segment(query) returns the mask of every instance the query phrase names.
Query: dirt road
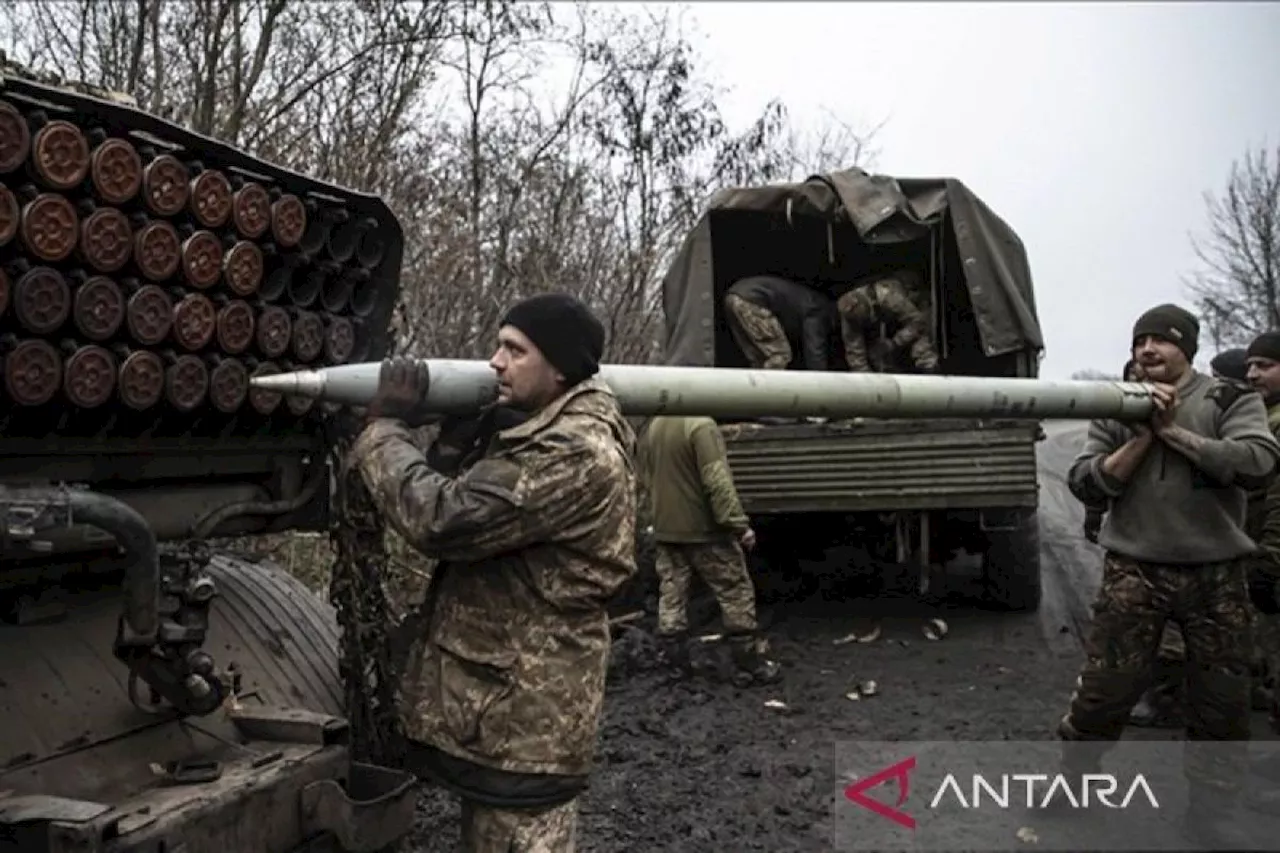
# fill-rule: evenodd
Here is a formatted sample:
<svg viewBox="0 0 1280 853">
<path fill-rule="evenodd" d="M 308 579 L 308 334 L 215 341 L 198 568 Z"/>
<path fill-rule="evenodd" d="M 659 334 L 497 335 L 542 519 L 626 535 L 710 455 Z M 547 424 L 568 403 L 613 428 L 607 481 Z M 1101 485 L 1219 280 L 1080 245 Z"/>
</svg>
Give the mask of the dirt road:
<svg viewBox="0 0 1280 853">
<path fill-rule="evenodd" d="M 1048 740 L 1066 704 L 1079 661 L 1077 640 L 1098 582 L 1099 553 L 1079 535 L 1082 513 L 1061 478 L 1083 439 L 1083 424 L 1049 424 L 1040 446 L 1045 603 L 1038 614 L 1000 615 L 975 608 L 962 577 L 937 611 L 912 602 L 891 599 L 831 601 L 817 595 L 804 602 L 777 604 L 764 610 L 775 653 L 787 675 L 778 687 L 743 690 L 706 680 L 678 683 L 642 667 L 652 653 L 645 623 L 625 633 L 617 645 L 597 770 L 581 806 L 579 851 L 823 851 L 832 849 L 832 809 L 837 786 L 833 747 L 840 740 Z M 442 795 L 424 795 L 414 850 L 453 851 L 457 836 L 457 807 Z M 883 617 L 880 637 L 871 643 L 836 642 L 856 630 L 866 631 L 877 614 Z M 951 630 L 941 641 L 926 640 L 921 627 L 932 615 L 944 617 Z M 846 697 L 865 681 L 876 681 L 877 695 L 855 701 Z M 1023 846 L 995 829 L 981 846 Z M 769 699 L 786 707 L 767 707 Z"/>
</svg>

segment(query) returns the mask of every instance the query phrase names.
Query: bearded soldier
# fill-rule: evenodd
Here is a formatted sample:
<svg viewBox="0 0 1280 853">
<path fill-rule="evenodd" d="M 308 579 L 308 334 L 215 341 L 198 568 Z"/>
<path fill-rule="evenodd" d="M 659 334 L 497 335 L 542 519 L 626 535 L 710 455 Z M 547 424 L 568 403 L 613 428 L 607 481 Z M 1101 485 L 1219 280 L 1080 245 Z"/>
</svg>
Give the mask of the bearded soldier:
<svg viewBox="0 0 1280 853">
<path fill-rule="evenodd" d="M 1261 398 L 1193 370 L 1200 322 L 1186 310 L 1168 303 L 1145 312 L 1133 326 L 1132 353 L 1154 391 L 1155 412 L 1147 423 L 1094 420 L 1084 447 L 1068 474 L 1071 490 L 1085 503 L 1110 500 L 1110 508 L 1098 538 L 1106 552 L 1102 580 L 1086 645 L 1086 659 L 1058 734 L 1064 739 L 1064 771 L 1074 776 L 1100 772 L 1101 756 L 1121 735 L 1130 712 L 1148 682 L 1165 622 L 1179 623 L 1187 649 L 1187 775 L 1190 788 L 1185 831 L 1207 849 L 1236 849 L 1243 841 L 1237 823 L 1241 779 L 1245 777 L 1249 731 L 1249 652 L 1250 596 L 1245 574 L 1256 546 L 1245 531 L 1246 494 L 1270 478 L 1280 457 L 1280 446 L 1268 428 Z"/>
<path fill-rule="evenodd" d="M 1184 724 L 1184 696 L 1186 652 L 1181 629 L 1170 621 L 1165 626 L 1158 655 L 1153 686 L 1145 693 L 1130 715 L 1130 722 L 1135 725 L 1164 728 L 1181 728 Z M 1268 706 L 1267 680 L 1272 669 L 1270 664 L 1271 656 L 1265 650 L 1269 644 L 1263 640 L 1260 629 L 1263 625 L 1255 610 L 1253 659 L 1251 669 L 1251 707 L 1266 710 Z M 1242 347 L 1222 351 L 1210 361 L 1210 371 L 1214 377 L 1242 389 L 1249 389 L 1247 355 Z M 1249 495 L 1246 532 L 1257 542 L 1261 527 L 1257 513 L 1264 491 Z"/>
<path fill-rule="evenodd" d="M 425 419 L 419 408 L 431 381 L 424 368 L 404 358 L 385 363 L 368 424 L 350 454 L 388 522 L 417 550 L 440 561 L 423 605 L 426 628 L 419 661 L 402 683 L 400 715 L 410 746 L 408 760 L 417 774 L 447 787 L 462 796 L 462 849 L 476 853 L 570 851 L 574 845 L 578 797 L 586 786 L 594 755 L 610 642 L 606 603 L 634 572 L 634 436 L 609 388 L 597 377 L 605 329 L 581 302 L 565 294 L 546 294 L 515 304 L 502 319 L 492 366 L 498 377 L 498 405 L 529 413 L 498 428 L 494 409 L 478 424 L 453 424 L 440 438 L 462 452 L 433 453 L 433 459 L 460 461 L 459 471 L 435 472 L 411 440 L 407 425 Z"/>
<path fill-rule="evenodd" d="M 1280 605 L 1277 601 L 1277 583 L 1280 579 L 1280 478 L 1276 478 L 1251 501 L 1249 517 L 1250 532 L 1261 549 L 1252 568 L 1250 580 L 1251 596 L 1258 612 L 1255 624 L 1255 644 L 1257 653 L 1265 663 L 1265 669 L 1270 678 L 1269 704 L 1271 726 L 1280 734 Z M 1267 407 L 1268 423 L 1272 431 L 1280 438 L 1280 332 L 1267 332 L 1257 337 L 1247 349 L 1247 378 L 1262 396 Z M 1273 781 L 1280 782 L 1280 762 L 1272 762 L 1266 773 Z"/>
<path fill-rule="evenodd" d="M 836 299 L 846 359 L 850 370 L 856 372 L 894 372 L 898 369 L 913 368 L 919 372 L 932 373 L 938 369 L 938 357 L 930 331 L 927 318 L 918 301 L 925 301 L 920 276 L 911 270 L 902 270 L 888 276 L 879 276 L 857 282 Z"/>
<path fill-rule="evenodd" d="M 803 284 L 775 276 L 755 276 L 739 280 L 730 287 L 723 299 L 728 329 L 753 369 L 783 370 L 797 362 L 803 369 L 824 371 L 829 369 L 829 353 L 834 326 L 834 309 L 827 295 Z"/>
</svg>

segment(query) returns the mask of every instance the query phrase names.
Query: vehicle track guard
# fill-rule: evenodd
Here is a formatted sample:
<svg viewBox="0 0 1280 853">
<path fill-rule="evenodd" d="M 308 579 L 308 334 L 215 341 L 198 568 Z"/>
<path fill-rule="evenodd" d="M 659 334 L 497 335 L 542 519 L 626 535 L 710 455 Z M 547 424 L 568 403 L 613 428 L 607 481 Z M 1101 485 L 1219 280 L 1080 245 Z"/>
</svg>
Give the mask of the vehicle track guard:
<svg viewBox="0 0 1280 853">
<path fill-rule="evenodd" d="M 416 777 L 409 773 L 352 761 L 345 785 L 335 780 L 317 781 L 301 791 L 302 816 L 308 830 L 315 833 L 327 832 L 337 838 L 343 850 L 352 853 L 372 853 L 390 845 L 404 834 L 406 827 L 412 827 L 416 802 L 415 789 Z"/>
</svg>

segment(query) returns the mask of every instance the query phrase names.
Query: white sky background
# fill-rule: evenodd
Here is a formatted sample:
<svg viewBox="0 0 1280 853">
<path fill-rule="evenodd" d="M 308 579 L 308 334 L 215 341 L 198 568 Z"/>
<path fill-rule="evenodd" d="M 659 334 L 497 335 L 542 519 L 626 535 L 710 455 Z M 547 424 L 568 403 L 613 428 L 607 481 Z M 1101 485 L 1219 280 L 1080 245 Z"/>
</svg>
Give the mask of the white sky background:
<svg viewBox="0 0 1280 853">
<path fill-rule="evenodd" d="M 1146 308 L 1167 300 L 1193 306 L 1181 280 L 1197 264 L 1187 235 L 1205 226 L 1204 190 L 1222 187 L 1232 162 L 1250 146 L 1280 143 L 1280 3 L 840 3 L 700 2 L 689 7 L 686 20 L 703 34 L 695 40 L 710 71 L 732 91 L 722 105 L 732 125 L 745 126 L 771 97 L 782 98 L 796 121 L 817 123 L 825 109 L 854 126 L 869 126 L 887 117 L 874 170 L 903 177 L 950 176 L 964 181 L 1020 234 L 1029 254 L 1047 348 L 1040 375 L 1060 379 L 1089 366 L 1117 373 L 1127 357 L 1132 320 Z M 1202 364 L 1213 355 L 1202 341 Z"/>
</svg>

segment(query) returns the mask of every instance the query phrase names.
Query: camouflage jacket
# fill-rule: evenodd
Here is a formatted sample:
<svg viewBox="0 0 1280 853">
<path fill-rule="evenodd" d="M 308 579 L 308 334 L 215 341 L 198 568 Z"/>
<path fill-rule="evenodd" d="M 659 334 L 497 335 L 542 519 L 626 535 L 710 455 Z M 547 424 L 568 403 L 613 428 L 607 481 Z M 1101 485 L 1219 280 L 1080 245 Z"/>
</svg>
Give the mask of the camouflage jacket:
<svg viewBox="0 0 1280 853">
<path fill-rule="evenodd" d="M 922 287 L 913 272 L 903 272 L 859 281 L 839 295 L 837 303 L 847 360 L 851 369 L 885 371 L 892 369 L 884 354 L 873 358 L 868 340 L 884 340 L 893 354 L 916 349 L 927 359 L 936 361 L 927 316 L 914 299 Z"/>
<path fill-rule="evenodd" d="M 402 683 L 401 714 L 407 736 L 480 767 L 520 774 L 587 775 L 593 762 L 610 642 L 606 604 L 634 572 L 634 433 L 620 414 L 615 397 L 601 380 L 594 378 L 578 384 L 523 423 L 496 433 L 484 454 L 455 479 L 430 470 L 403 423 L 386 420 L 374 421 L 358 439 L 351 453 L 386 520 L 419 551 L 440 561 L 428 600 L 425 643 Z"/>
<path fill-rule="evenodd" d="M 866 330 L 884 328 L 886 336 L 897 350 L 908 347 L 918 338 L 928 333 L 928 322 L 924 313 L 914 300 L 912 290 L 917 288 L 912 274 L 902 273 L 857 283 L 848 293 L 848 297 L 841 302 L 842 319 Z"/>
<path fill-rule="evenodd" d="M 640 439 L 637 460 L 638 475 L 649 501 L 649 510 L 656 542 L 683 543 L 705 543 L 737 538 L 748 528 L 748 520 L 740 504 L 727 460 L 725 442 L 715 421 L 707 417 L 661 416 L 653 418 Z"/>
</svg>

